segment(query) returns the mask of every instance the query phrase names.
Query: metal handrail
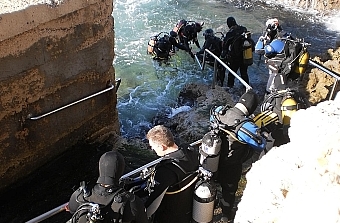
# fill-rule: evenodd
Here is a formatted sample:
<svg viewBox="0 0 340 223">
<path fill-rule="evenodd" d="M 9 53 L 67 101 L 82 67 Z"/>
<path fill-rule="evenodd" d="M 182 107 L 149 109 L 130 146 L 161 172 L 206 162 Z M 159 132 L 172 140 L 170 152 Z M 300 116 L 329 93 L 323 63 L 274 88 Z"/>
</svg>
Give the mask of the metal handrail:
<svg viewBox="0 0 340 223">
<path fill-rule="evenodd" d="M 71 103 L 56 109 L 41 115 L 33 117 L 32 113 L 27 116 L 27 119 L 32 120 L 38 120 L 45 117 L 50 115 L 67 108 L 84 101 L 92 98 L 99 95 L 114 89 L 115 87 L 116 86 L 112 84 L 110 80 L 109 85 L 109 87 L 103 90 L 86 97 Z M 117 86 L 116 91 L 118 90 L 119 85 L 121 81 L 122 80 L 118 79 L 115 81 L 117 82 Z"/>
<path fill-rule="evenodd" d="M 340 80 L 340 75 L 319 64 L 316 62 L 309 59 L 309 64 L 310 64 L 315 67 L 319 69 L 333 77 L 335 80 L 330 94 L 329 99 L 330 101 L 333 97 L 333 95 L 335 91 L 335 89 L 339 80 Z"/>
<path fill-rule="evenodd" d="M 55 215 L 56 214 L 57 214 L 65 210 L 66 210 L 66 206 L 68 205 L 68 201 L 67 203 L 61 205 L 47 212 L 32 219 L 26 222 L 27 223 L 37 223 L 42 221 Z"/>
<path fill-rule="evenodd" d="M 209 53 L 215 59 L 214 62 L 214 72 L 213 79 L 212 88 L 216 88 L 215 87 L 217 72 L 217 62 L 221 64 L 223 66 L 233 75 L 246 87 L 246 91 L 247 91 L 253 88 L 247 83 L 236 73 L 230 68 L 222 61 L 221 62 L 220 58 L 207 49 L 206 48 L 203 55 L 203 59 L 202 64 L 200 62 L 197 57 L 198 56 L 195 56 L 196 60 L 198 63 L 202 71 L 203 69 L 204 71 L 205 63 L 206 53 Z"/>
<path fill-rule="evenodd" d="M 213 79 L 212 88 L 216 88 L 215 87 L 217 72 L 217 62 L 218 62 L 223 66 L 232 74 L 246 87 L 246 91 L 247 91 L 253 88 L 250 86 L 238 75 L 222 61 L 217 56 L 207 49 L 205 49 L 203 56 L 203 58 L 202 65 L 196 55 L 195 54 L 195 58 L 200 67 L 201 70 L 204 70 L 205 64 L 206 52 L 210 54 L 215 59 L 214 62 L 214 72 Z M 333 77 L 335 80 L 328 100 L 332 99 L 337 85 L 340 80 L 340 75 L 313 61 L 309 59 L 309 64 L 319 69 Z"/>
</svg>

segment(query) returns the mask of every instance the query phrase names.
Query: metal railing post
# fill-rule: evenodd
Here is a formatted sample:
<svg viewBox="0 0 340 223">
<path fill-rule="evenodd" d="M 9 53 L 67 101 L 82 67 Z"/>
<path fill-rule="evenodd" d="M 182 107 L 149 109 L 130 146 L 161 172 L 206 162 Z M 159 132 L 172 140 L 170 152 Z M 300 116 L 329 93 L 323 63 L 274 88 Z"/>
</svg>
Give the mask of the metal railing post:
<svg viewBox="0 0 340 223">
<path fill-rule="evenodd" d="M 209 53 L 215 60 L 214 64 L 214 76 L 213 78 L 215 79 L 216 74 L 217 70 L 217 65 L 215 65 L 215 64 L 219 63 L 223 66 L 233 75 L 246 87 L 246 91 L 247 91 L 253 88 L 247 83 L 236 73 L 230 68 L 222 61 L 221 61 L 219 57 L 218 57 L 210 51 L 207 49 L 205 49 L 203 56 L 202 67 L 201 64 L 199 62 L 198 58 L 197 61 L 199 64 L 201 68 L 201 70 L 204 70 L 205 62 L 206 53 Z M 215 81 L 214 79 L 213 82 L 213 88 L 215 88 Z"/>
<path fill-rule="evenodd" d="M 215 58 L 214 63 L 214 72 L 213 76 L 212 89 L 216 89 L 215 88 L 217 77 L 217 61 Z"/>
<path fill-rule="evenodd" d="M 195 57 L 196 61 L 200 67 L 201 70 L 203 70 L 202 64 L 200 62 L 196 54 Z"/>
<path fill-rule="evenodd" d="M 204 70 L 205 66 L 205 65 L 206 51 L 204 51 L 203 55 L 202 66 L 202 70 Z"/>
</svg>

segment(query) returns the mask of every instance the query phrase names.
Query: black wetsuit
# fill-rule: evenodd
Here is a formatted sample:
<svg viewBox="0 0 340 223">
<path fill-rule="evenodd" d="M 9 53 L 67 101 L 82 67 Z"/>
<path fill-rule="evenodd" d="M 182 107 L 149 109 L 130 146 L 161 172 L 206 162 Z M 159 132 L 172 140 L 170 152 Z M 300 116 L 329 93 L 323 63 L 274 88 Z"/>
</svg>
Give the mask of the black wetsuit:
<svg viewBox="0 0 340 223">
<path fill-rule="evenodd" d="M 74 192 L 71 197 L 68 205 L 71 214 L 77 211 L 77 209 L 82 203 L 77 202 L 77 200 L 84 202 L 88 202 L 90 201 L 101 205 L 105 204 L 109 204 L 113 200 L 113 196 L 119 188 L 111 187 L 113 188 L 107 188 L 103 187 L 99 184 L 97 184 L 92 188 L 90 197 L 84 197 L 82 190 L 79 189 Z M 141 199 L 131 193 L 120 190 L 119 194 L 125 194 L 123 199 L 127 200 L 124 207 L 123 216 L 123 222 L 148 223 L 148 220 L 146 214 L 144 205 Z M 106 209 L 108 213 L 106 214 L 104 220 L 100 222 L 114 222 L 113 220 L 117 217 L 117 213 L 113 211 L 114 207 L 114 203 L 110 208 Z M 82 215 L 76 223 L 83 223 L 87 222 L 86 216 Z"/>
<path fill-rule="evenodd" d="M 235 201 L 235 194 L 238 188 L 238 183 L 241 177 L 242 171 L 242 163 L 252 156 L 253 150 L 249 145 L 240 143 L 234 139 L 230 136 L 226 134 L 221 131 L 220 135 L 222 140 L 221 151 L 219 162 L 218 173 L 218 180 L 222 188 L 222 196 L 221 205 L 224 216 L 225 214 L 229 219 L 233 218 L 231 212 L 233 208 Z M 246 118 L 245 114 L 242 111 L 235 107 L 234 107 L 226 111 L 224 115 L 219 116 L 221 122 L 229 126 L 233 126 L 236 120 L 242 120 Z"/>
<path fill-rule="evenodd" d="M 190 44 L 191 40 L 198 48 L 201 48 L 197 37 L 197 31 L 195 27 L 195 24 L 190 24 L 183 27 L 181 28 L 179 32 L 179 34 L 180 42 L 184 44 L 185 45 L 190 48 L 189 42 Z"/>
<path fill-rule="evenodd" d="M 193 194 L 195 183 L 183 191 L 175 194 L 165 194 L 170 192 L 177 191 L 181 188 L 189 183 L 194 177 L 194 175 L 184 182 L 181 181 L 192 172 L 198 169 L 199 162 L 197 153 L 186 149 L 180 149 L 176 151 L 166 155 L 165 158 L 170 158 L 159 163 L 156 167 L 155 176 L 154 174 L 155 185 L 145 205 L 147 209 L 148 216 L 154 214 L 154 223 L 189 223 L 193 217 L 191 215 L 193 199 Z M 182 168 L 186 173 L 184 173 L 181 169 Z M 177 165 L 181 167 L 180 169 Z"/>
<path fill-rule="evenodd" d="M 193 53 L 191 51 L 190 47 L 187 47 L 189 46 L 182 44 L 184 43 L 179 43 L 175 37 L 170 36 L 169 39 L 169 41 L 173 47 L 172 51 L 175 52 L 175 47 L 177 47 L 177 48 L 185 51 L 189 53 L 191 57 L 194 57 Z"/>
<path fill-rule="evenodd" d="M 215 36 L 207 36 L 203 46 L 201 50 L 196 54 L 199 60 L 202 61 L 203 59 L 203 55 L 206 48 L 218 57 L 220 57 L 222 50 L 222 43 L 221 39 Z M 223 86 L 223 84 L 225 76 L 225 68 L 219 63 L 218 62 L 217 69 L 217 81 L 219 82 L 220 86 Z M 215 60 L 210 54 L 206 53 L 206 60 L 208 63 L 209 64 L 213 66 L 214 60 Z"/>
<path fill-rule="evenodd" d="M 240 74 L 242 79 L 247 83 L 249 84 L 249 79 L 247 71 L 248 67 L 248 65 L 244 64 L 243 59 L 243 42 L 241 36 L 241 34 L 247 32 L 247 30 L 244 26 L 235 25 L 230 28 L 225 37 L 223 43 L 224 41 L 223 49 L 221 54 L 221 58 L 225 58 L 226 61 L 229 65 L 230 69 L 232 69 L 236 74 L 238 69 L 240 70 Z M 235 76 L 229 72 L 228 77 L 227 86 L 229 87 L 233 87 L 234 85 Z M 255 44 L 256 43 L 252 43 L 254 48 Z"/>
</svg>

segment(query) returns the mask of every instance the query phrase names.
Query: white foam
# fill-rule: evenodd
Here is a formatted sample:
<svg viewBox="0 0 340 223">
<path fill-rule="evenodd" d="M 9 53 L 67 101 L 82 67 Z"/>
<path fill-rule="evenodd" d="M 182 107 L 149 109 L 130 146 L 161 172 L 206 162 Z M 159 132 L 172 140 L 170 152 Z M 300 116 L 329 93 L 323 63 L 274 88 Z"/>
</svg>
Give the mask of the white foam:
<svg viewBox="0 0 340 223">
<path fill-rule="evenodd" d="M 171 112 L 168 116 L 168 118 L 172 118 L 173 117 L 177 114 L 181 112 L 185 112 L 191 110 L 191 107 L 189 106 L 180 106 L 182 107 L 175 108 L 171 108 Z"/>
<path fill-rule="evenodd" d="M 322 17 L 322 21 L 326 26 L 329 30 L 333 31 L 338 32 L 338 35 L 340 35 L 340 12 L 338 11 L 333 14 L 325 16 Z"/>
</svg>

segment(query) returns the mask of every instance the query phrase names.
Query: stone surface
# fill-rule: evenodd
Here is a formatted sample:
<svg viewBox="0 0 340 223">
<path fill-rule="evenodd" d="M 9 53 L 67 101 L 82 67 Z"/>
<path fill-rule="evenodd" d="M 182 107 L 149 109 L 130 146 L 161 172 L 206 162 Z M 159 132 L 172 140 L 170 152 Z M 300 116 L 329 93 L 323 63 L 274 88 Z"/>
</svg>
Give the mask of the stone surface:
<svg viewBox="0 0 340 223">
<path fill-rule="evenodd" d="M 302 84 L 305 90 L 305 94 L 309 96 L 309 101 L 314 105 L 332 96 L 333 100 L 336 94 L 331 92 L 335 82 L 335 78 L 327 74 L 323 71 L 317 68 L 314 68 L 308 71 L 306 76 L 305 74 Z M 340 73 L 340 47 L 335 49 L 330 49 L 322 55 L 317 57 L 311 59 L 320 64 L 326 68 L 334 72 L 339 75 Z M 337 84 L 334 89 L 334 92 L 336 92 L 340 90 L 339 84 Z M 340 79 L 340 77 L 337 78 Z"/>
<path fill-rule="evenodd" d="M 110 134 L 119 134 L 119 123 L 116 109 L 117 97 L 114 89 L 92 98 L 70 106 L 63 110 L 58 109 L 108 88 L 115 82 L 114 70 L 112 66 L 114 55 L 114 43 L 113 20 L 112 16 L 113 4 L 112 0 L 103 0 L 99 1 L 91 0 L 66 0 L 54 5 L 42 4 L 34 5 L 35 1 L 29 1 L 31 5 L 23 10 L 13 11 L 12 13 L 0 15 L 0 92 L 0 123 L 3 129 L 0 133 L 0 179 L 1 183 L 0 189 L 9 185 L 66 150 L 79 141 L 104 140 Z M 36 120 L 30 119 L 56 110 L 57 112 Z M 27 3 L 27 1 L 10 1 L 12 7 L 21 3 Z"/>
</svg>

